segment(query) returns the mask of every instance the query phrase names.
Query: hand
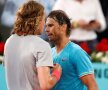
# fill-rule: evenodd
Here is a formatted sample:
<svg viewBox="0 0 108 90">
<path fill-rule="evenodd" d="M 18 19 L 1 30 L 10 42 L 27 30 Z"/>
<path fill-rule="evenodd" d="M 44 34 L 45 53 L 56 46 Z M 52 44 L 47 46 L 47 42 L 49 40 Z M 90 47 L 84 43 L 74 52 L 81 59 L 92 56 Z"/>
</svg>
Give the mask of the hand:
<svg viewBox="0 0 108 90">
<path fill-rule="evenodd" d="M 96 22 L 96 20 L 92 20 L 88 23 L 91 24 Z"/>
<path fill-rule="evenodd" d="M 85 28 L 88 24 L 85 20 L 79 20 L 78 22 L 78 26 L 81 28 Z"/>
</svg>

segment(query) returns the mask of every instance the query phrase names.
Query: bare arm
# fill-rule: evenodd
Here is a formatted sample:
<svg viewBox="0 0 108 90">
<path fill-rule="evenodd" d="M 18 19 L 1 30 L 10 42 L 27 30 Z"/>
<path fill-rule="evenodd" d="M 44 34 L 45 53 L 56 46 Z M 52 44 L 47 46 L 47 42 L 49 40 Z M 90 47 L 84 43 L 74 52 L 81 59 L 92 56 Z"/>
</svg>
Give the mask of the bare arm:
<svg viewBox="0 0 108 90">
<path fill-rule="evenodd" d="M 101 27 L 100 23 L 98 21 L 94 20 L 92 21 L 91 21 L 87 24 L 84 25 L 86 26 L 82 27 L 87 30 L 99 30 Z"/>
<path fill-rule="evenodd" d="M 97 85 L 93 74 L 90 74 L 83 76 L 80 78 L 83 83 L 87 86 L 88 90 L 98 90 L 98 86 Z"/>
<path fill-rule="evenodd" d="M 101 26 L 99 22 L 95 20 L 93 20 L 88 23 L 83 20 L 79 20 L 78 22 L 73 22 L 72 24 L 72 28 L 77 27 L 77 28 L 81 28 L 85 30 L 97 30 L 101 28 Z"/>
<path fill-rule="evenodd" d="M 44 90 L 49 90 L 56 84 L 58 80 L 57 79 L 54 75 L 50 74 L 50 68 L 48 67 L 38 67 L 37 69 L 39 82 L 40 84 L 41 89 Z M 59 65 L 56 69 L 56 70 L 60 71 L 61 74 L 61 68 Z"/>
</svg>

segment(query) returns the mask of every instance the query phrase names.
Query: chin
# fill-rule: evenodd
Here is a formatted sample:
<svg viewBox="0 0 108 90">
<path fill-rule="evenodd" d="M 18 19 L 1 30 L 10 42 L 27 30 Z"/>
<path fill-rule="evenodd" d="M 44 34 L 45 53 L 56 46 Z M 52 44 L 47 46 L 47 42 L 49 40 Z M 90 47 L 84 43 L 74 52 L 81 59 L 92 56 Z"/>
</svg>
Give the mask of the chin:
<svg viewBox="0 0 108 90">
<path fill-rule="evenodd" d="M 49 41 L 52 42 L 53 40 L 49 38 Z"/>
<path fill-rule="evenodd" d="M 49 39 L 50 42 L 55 43 L 55 40 L 51 39 Z"/>
<path fill-rule="evenodd" d="M 51 42 L 53 41 L 49 38 L 48 37 L 49 41 L 51 41 Z"/>
</svg>

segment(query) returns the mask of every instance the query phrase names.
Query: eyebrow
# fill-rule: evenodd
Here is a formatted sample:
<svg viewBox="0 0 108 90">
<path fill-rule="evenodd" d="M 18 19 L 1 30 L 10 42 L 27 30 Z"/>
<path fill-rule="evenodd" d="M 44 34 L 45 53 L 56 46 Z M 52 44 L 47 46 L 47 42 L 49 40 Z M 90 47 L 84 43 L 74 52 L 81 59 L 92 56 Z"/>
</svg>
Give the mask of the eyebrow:
<svg viewBox="0 0 108 90">
<path fill-rule="evenodd" d="M 50 25 L 50 23 L 45 25 L 49 26 L 53 26 L 55 25 L 51 23 Z"/>
</svg>

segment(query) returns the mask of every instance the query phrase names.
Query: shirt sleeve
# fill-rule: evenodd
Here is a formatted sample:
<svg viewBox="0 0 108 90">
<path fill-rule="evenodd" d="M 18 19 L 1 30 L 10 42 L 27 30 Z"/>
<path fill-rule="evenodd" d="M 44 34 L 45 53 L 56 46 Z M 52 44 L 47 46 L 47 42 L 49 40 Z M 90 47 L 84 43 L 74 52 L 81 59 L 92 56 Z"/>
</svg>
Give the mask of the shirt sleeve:
<svg viewBox="0 0 108 90">
<path fill-rule="evenodd" d="M 53 61 L 52 56 L 51 49 L 49 44 L 43 46 L 45 47 L 40 50 L 41 51 L 35 52 L 35 55 L 34 55 L 36 59 L 36 67 L 47 66 L 53 67 Z"/>
<path fill-rule="evenodd" d="M 89 56 L 86 52 L 81 49 L 80 49 L 75 53 L 75 57 L 74 64 L 79 77 L 81 77 L 88 74 L 93 74 L 94 72 L 94 70 Z"/>
<path fill-rule="evenodd" d="M 101 5 L 99 1 L 100 0 L 95 0 L 94 4 L 95 2 L 96 12 L 97 10 L 96 15 L 96 19 L 100 22 L 101 26 L 100 30 L 97 31 L 101 31 L 105 30 L 106 26 L 106 22 L 105 19 Z"/>
</svg>

